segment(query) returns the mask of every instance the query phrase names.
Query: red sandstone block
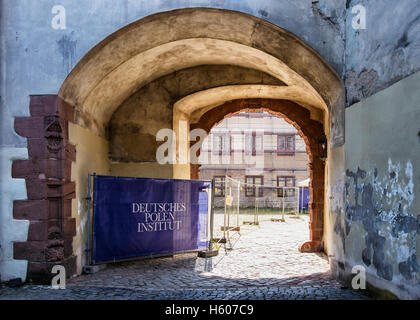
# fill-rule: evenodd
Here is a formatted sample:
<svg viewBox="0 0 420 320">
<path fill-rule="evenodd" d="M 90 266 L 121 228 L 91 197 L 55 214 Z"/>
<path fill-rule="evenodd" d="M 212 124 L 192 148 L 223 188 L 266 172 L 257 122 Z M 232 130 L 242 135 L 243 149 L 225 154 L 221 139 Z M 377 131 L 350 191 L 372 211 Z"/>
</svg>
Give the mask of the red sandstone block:
<svg viewBox="0 0 420 320">
<path fill-rule="evenodd" d="M 47 197 L 50 198 L 61 198 L 62 196 L 62 189 L 61 182 L 57 181 L 53 181 L 49 180 L 47 185 L 46 187 L 47 193 Z"/>
<path fill-rule="evenodd" d="M 55 115 L 58 111 L 58 96 L 56 95 L 38 95 L 34 96 L 30 96 L 30 112 L 32 116 L 44 116 Z"/>
<path fill-rule="evenodd" d="M 324 198 L 324 189 L 322 188 L 313 188 L 313 196 L 314 202 L 319 202 L 323 200 Z"/>
<path fill-rule="evenodd" d="M 13 161 L 12 166 L 12 177 L 15 178 L 38 177 L 42 172 L 43 170 L 43 164 L 35 160 L 31 159 L 27 160 L 17 160 Z"/>
<path fill-rule="evenodd" d="M 69 219 L 65 219 L 62 221 L 63 229 L 63 237 L 66 238 L 71 238 L 75 236 L 76 234 L 76 222 L 75 218 L 67 218 Z"/>
<path fill-rule="evenodd" d="M 322 231 L 316 230 L 311 230 L 312 237 L 311 238 L 312 240 L 317 241 L 321 241 L 323 235 L 323 231 L 321 230 Z"/>
<path fill-rule="evenodd" d="M 31 221 L 29 227 L 28 232 L 28 236 L 27 240 L 30 241 L 44 241 L 48 240 L 48 226 L 49 222 L 47 221 Z"/>
<path fill-rule="evenodd" d="M 59 153 L 54 153 L 49 151 L 47 147 L 47 144 L 44 138 L 28 138 L 28 153 L 30 158 L 35 159 L 47 159 L 51 157 L 53 157 L 60 158 Z"/>
<path fill-rule="evenodd" d="M 54 199 L 48 199 L 49 203 L 48 210 L 49 208 L 49 219 L 59 219 L 61 218 L 62 206 L 62 199 L 60 198 L 56 198 Z"/>
<path fill-rule="evenodd" d="M 60 160 L 64 159 L 72 161 L 76 161 L 76 150 L 75 146 L 71 145 L 72 144 L 66 143 L 63 139 L 63 147 L 60 149 L 62 150 L 54 151 L 48 148 L 47 142 L 45 138 L 28 138 L 28 149 L 29 157 L 33 159 L 49 159 L 51 158 Z"/>
<path fill-rule="evenodd" d="M 67 257 L 71 256 L 73 253 L 73 237 L 69 238 L 65 238 L 64 241 L 64 256 Z"/>
<path fill-rule="evenodd" d="M 47 192 L 45 182 L 38 179 L 32 178 L 27 178 L 26 181 L 26 185 L 27 189 L 28 199 L 33 200 L 39 200 L 46 199 L 47 197 Z"/>
<path fill-rule="evenodd" d="M 319 157 L 317 161 L 313 161 L 312 169 L 314 172 L 315 173 L 322 174 L 322 177 L 324 172 L 325 166 L 325 165 L 321 160 L 320 162 Z"/>
<path fill-rule="evenodd" d="M 16 133 L 23 137 L 32 138 L 43 138 L 44 134 L 44 118 L 42 117 L 29 117 L 25 118 L 15 118 L 14 126 Z"/>
<path fill-rule="evenodd" d="M 51 273 L 53 266 L 57 265 L 61 265 L 65 267 L 66 273 L 67 278 L 68 278 L 76 274 L 77 270 L 76 265 L 77 257 L 72 255 L 68 257 L 61 261 L 51 262 L 28 262 L 28 280 L 34 283 L 39 284 L 43 284 L 50 285 L 52 277 L 55 275 Z"/>
<path fill-rule="evenodd" d="M 43 221 L 32 221 L 30 224 L 28 234 L 28 241 L 49 241 L 53 240 L 62 239 L 64 236 L 61 226 L 64 222 L 60 219 L 51 219 Z M 70 225 L 67 227 L 69 228 L 72 226 Z"/>
<path fill-rule="evenodd" d="M 37 262 L 29 261 L 27 275 L 28 273 L 28 279 L 26 280 L 33 282 L 37 284 L 45 284 L 50 285 L 53 275 L 51 272 L 52 267 L 49 263 L 45 262 Z"/>
<path fill-rule="evenodd" d="M 64 260 L 64 246 L 62 245 L 60 246 L 55 246 L 47 247 L 45 253 L 46 261 L 49 262 L 58 262 Z"/>
<path fill-rule="evenodd" d="M 65 161 L 63 160 L 57 160 L 47 159 L 49 160 L 45 160 L 45 173 L 46 179 L 54 179 L 63 180 L 64 178 L 64 171 Z"/>
<path fill-rule="evenodd" d="M 26 180 L 26 185 L 27 189 L 28 199 L 33 200 L 40 200 L 50 198 L 58 198 L 62 197 L 62 181 L 55 179 L 48 179 L 48 180 L 36 178 L 28 177 Z"/>
<path fill-rule="evenodd" d="M 310 182 L 310 187 L 314 189 L 320 189 L 324 188 L 324 182 L 323 180 L 313 179 Z"/>
<path fill-rule="evenodd" d="M 76 160 L 76 147 L 73 145 L 69 143 L 67 143 L 64 150 L 64 157 L 67 160 L 75 162 Z"/>
<path fill-rule="evenodd" d="M 63 219 L 70 218 L 72 217 L 72 201 L 71 199 L 69 200 L 64 200 L 63 203 Z"/>
<path fill-rule="evenodd" d="M 49 202 L 46 200 L 16 200 L 13 204 L 13 215 L 14 219 L 23 220 L 47 220 L 49 216 Z"/>
<path fill-rule="evenodd" d="M 26 242 L 14 242 L 14 259 L 19 260 L 37 261 L 38 262 L 45 261 L 45 251 L 47 243 L 43 241 L 30 241 Z"/>
<path fill-rule="evenodd" d="M 76 194 L 75 193 L 75 182 L 69 182 L 63 185 L 63 189 L 62 194 L 65 200 L 67 200 L 75 198 Z"/>
<path fill-rule="evenodd" d="M 62 160 L 61 167 L 60 177 L 63 181 L 70 182 L 71 182 L 71 176 L 72 160 Z"/>
<path fill-rule="evenodd" d="M 37 178 L 42 180 L 57 179 L 61 181 L 71 181 L 71 160 L 45 159 L 37 159 L 23 160 L 14 160 L 12 167 L 12 176 L 15 178 Z"/>
</svg>

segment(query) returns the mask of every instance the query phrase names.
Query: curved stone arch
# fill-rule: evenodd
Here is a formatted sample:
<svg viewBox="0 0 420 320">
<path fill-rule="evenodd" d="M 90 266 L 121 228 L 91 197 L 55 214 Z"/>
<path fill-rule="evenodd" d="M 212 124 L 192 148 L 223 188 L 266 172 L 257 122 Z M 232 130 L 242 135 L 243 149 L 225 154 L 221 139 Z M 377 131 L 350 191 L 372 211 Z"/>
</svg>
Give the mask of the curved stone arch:
<svg viewBox="0 0 420 320">
<path fill-rule="evenodd" d="M 78 64 L 64 82 L 59 94 L 62 99 L 76 108 L 78 117 L 77 121 L 81 124 L 87 126 L 83 121 L 83 117 L 96 119 L 90 122 L 98 133 L 106 131 L 106 122 L 121 102 L 145 84 L 165 74 L 188 67 L 203 64 L 223 64 L 230 63 L 256 69 L 275 75 L 287 84 L 298 85 L 303 90 L 307 90 L 313 94 L 316 107 L 332 112 L 335 134 L 338 140 L 342 140 L 343 126 L 342 120 L 344 105 L 344 88 L 341 80 L 335 71 L 311 48 L 291 33 L 266 21 L 243 13 L 226 10 L 203 8 L 191 8 L 160 13 L 144 18 L 125 27 L 109 36 L 89 52 Z M 325 113 L 325 125 L 327 135 L 329 130 L 329 114 Z M 182 55 L 185 49 L 195 49 L 192 55 Z M 140 61 L 147 62 L 139 65 Z"/>
<path fill-rule="evenodd" d="M 304 92 L 295 86 L 282 86 L 253 84 L 247 85 L 236 85 L 222 86 L 201 91 L 192 94 L 181 99 L 174 104 L 174 116 L 180 113 L 190 117 L 194 114 L 209 106 L 221 105 L 227 101 L 241 99 L 256 98 L 277 99 L 293 101 L 307 108 L 310 112 L 311 119 L 322 123 L 324 120 L 322 110 L 316 108 L 311 105 L 311 97 L 305 92 Z"/>
<path fill-rule="evenodd" d="M 203 129 L 209 134 L 212 128 L 219 124 L 224 119 L 245 111 L 251 112 L 264 111 L 283 118 L 290 124 L 294 126 L 305 142 L 307 153 L 309 158 L 310 188 L 310 201 L 309 205 L 310 215 L 310 239 L 300 246 L 300 251 L 305 252 L 322 251 L 325 183 L 324 175 L 325 171 L 324 164 L 320 158 L 318 146 L 318 138 L 324 134 L 323 127 L 320 122 L 311 119 L 309 111 L 293 102 L 279 99 L 239 99 L 224 103 L 205 112 L 197 122 L 190 125 L 190 130 L 199 129 Z M 198 175 L 199 165 L 192 165 L 190 169 L 192 178 L 197 178 Z"/>
<path fill-rule="evenodd" d="M 325 114 L 319 109 L 312 106 L 310 97 L 295 86 L 254 85 L 240 85 L 222 86 L 197 92 L 181 99 L 174 104 L 173 121 L 172 127 L 175 133 L 177 149 L 176 154 L 177 163 L 173 165 L 174 171 L 174 177 L 182 179 L 190 178 L 188 166 L 190 153 L 188 149 L 188 144 L 181 140 L 183 139 L 185 134 L 182 134 L 182 128 L 190 126 L 192 117 L 196 118 L 216 107 L 228 101 L 243 99 L 258 98 L 287 100 L 292 101 L 306 107 L 309 111 L 309 117 L 323 124 Z M 189 137 L 187 133 L 187 141 Z"/>
</svg>

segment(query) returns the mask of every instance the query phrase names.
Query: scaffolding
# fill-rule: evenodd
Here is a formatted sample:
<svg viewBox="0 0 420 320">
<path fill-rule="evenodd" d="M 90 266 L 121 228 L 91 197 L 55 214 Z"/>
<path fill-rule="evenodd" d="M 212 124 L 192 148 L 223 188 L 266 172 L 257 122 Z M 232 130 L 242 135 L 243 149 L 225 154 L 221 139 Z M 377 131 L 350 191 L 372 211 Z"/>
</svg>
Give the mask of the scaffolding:
<svg viewBox="0 0 420 320">
<path fill-rule="evenodd" d="M 214 216 L 214 237 L 213 241 L 219 244 L 228 244 L 227 248 L 231 247 L 232 238 L 240 236 L 241 228 L 248 226 L 259 226 L 260 222 L 265 221 L 285 222 L 285 215 L 295 218 L 299 216 L 299 187 L 290 187 L 263 185 L 256 185 L 247 183 L 225 176 L 224 184 L 223 188 L 224 194 L 215 201 Z"/>
</svg>

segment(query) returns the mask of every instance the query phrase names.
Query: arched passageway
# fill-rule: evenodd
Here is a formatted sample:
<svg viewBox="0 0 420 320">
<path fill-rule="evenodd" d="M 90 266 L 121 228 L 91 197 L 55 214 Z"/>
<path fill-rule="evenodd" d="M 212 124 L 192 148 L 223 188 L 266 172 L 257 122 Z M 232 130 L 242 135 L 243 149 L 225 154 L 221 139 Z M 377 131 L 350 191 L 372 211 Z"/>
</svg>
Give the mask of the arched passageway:
<svg viewBox="0 0 420 320">
<path fill-rule="evenodd" d="M 300 250 L 308 252 L 313 251 L 318 251 L 322 249 L 323 225 L 324 203 L 324 192 L 325 188 L 324 175 L 324 164 L 321 158 L 318 139 L 324 135 L 322 124 L 310 118 L 310 112 L 295 103 L 285 100 L 261 99 L 241 99 L 228 102 L 222 105 L 212 109 L 203 114 L 196 123 L 191 124 L 191 130 L 196 129 L 203 129 L 208 133 L 216 125 L 226 118 L 239 113 L 243 111 L 254 112 L 262 110 L 283 118 L 297 129 L 299 133 L 306 143 L 307 153 L 309 157 L 310 191 L 310 201 L 309 205 L 310 215 L 310 221 L 309 225 L 310 235 L 310 239 L 301 245 Z M 191 178 L 198 178 L 199 165 L 191 165 Z"/>
<path fill-rule="evenodd" d="M 317 153 L 317 140 L 324 132 L 329 142 L 329 148 L 343 143 L 344 88 L 340 77 L 316 52 L 293 34 L 264 20 L 234 11 L 203 8 L 192 8 L 159 13 L 133 23 L 110 35 L 85 55 L 63 83 L 57 99 L 47 100 L 52 105 L 47 108 L 55 118 L 50 120 L 58 126 L 56 137 L 46 136 L 45 143 L 60 144 L 59 149 L 63 151 L 62 158 L 68 184 L 49 202 L 59 202 L 70 222 L 66 227 L 68 237 L 63 258 L 68 260 L 78 274 L 86 260 L 87 218 L 86 194 L 88 173 L 167 178 L 191 178 L 191 168 L 189 162 L 160 165 L 156 159 L 156 150 L 161 142 L 156 142 L 157 132 L 162 129 L 172 129 L 179 140 L 179 125 L 182 120 L 188 128 L 200 127 L 206 130 L 229 114 L 257 106 L 286 117 L 306 138 L 311 161 L 311 176 L 312 180 L 310 241 L 301 247 L 303 251 L 316 251 L 322 248 L 325 190 L 330 187 L 324 183 L 324 166 Z M 28 275 L 45 274 L 49 266 L 35 266 Z M 188 146 L 188 136 L 178 143 Z M 57 232 L 52 229 L 45 234 Z M 16 131 L 25 134 L 18 127 Z M 27 181 L 30 189 L 32 181 Z"/>
</svg>

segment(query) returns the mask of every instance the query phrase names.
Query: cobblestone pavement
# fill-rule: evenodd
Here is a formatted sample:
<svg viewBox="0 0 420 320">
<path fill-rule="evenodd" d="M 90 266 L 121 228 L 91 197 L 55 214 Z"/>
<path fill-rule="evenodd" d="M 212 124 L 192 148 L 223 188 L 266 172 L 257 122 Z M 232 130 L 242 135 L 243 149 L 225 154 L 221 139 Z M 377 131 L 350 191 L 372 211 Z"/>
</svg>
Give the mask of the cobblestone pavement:
<svg viewBox="0 0 420 320">
<path fill-rule="evenodd" d="M 225 250 L 222 245 L 218 256 L 210 259 L 197 258 L 196 254 L 186 254 L 168 257 L 113 264 L 93 275 L 84 275 L 68 280 L 66 290 L 54 290 L 47 286 L 26 285 L 20 288 L 0 288 L 0 299 L 114 299 L 174 299 L 227 299 L 250 299 L 254 300 L 265 299 L 283 299 L 288 300 L 311 299 L 367 299 L 355 291 L 340 286 L 331 276 L 327 260 L 320 254 L 303 254 L 298 252 L 298 246 L 308 238 L 308 216 L 296 219 L 286 216 L 286 222 L 270 222 L 268 216 L 260 219 L 260 226 L 241 226 L 241 235 L 235 234 L 231 238 L 232 250 Z"/>
</svg>

